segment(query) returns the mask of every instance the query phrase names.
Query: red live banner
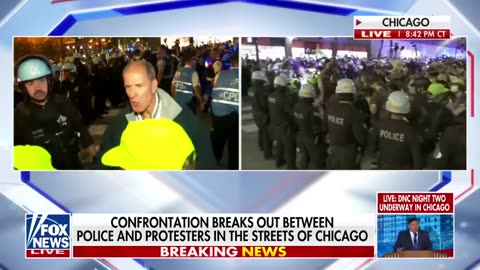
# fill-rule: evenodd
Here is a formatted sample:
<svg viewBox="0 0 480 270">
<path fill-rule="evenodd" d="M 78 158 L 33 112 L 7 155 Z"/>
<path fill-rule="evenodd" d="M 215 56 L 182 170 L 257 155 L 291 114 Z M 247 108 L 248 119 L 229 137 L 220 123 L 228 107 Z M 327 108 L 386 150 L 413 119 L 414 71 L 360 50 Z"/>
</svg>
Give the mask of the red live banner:
<svg viewBox="0 0 480 270">
<path fill-rule="evenodd" d="M 53 249 L 27 249 L 26 252 L 26 258 L 70 258 L 70 250 L 68 249 L 61 250 Z"/>
<path fill-rule="evenodd" d="M 411 29 L 354 29 L 354 39 L 408 39 L 441 40 L 446 40 L 450 39 L 450 29 L 423 29 L 419 30 Z"/>
<path fill-rule="evenodd" d="M 73 246 L 73 258 L 97 258 L 101 257 L 110 258 L 248 258 L 348 258 L 367 258 L 374 257 L 374 246 Z"/>
<path fill-rule="evenodd" d="M 454 212 L 454 202 L 453 193 L 445 193 L 429 192 L 419 193 L 414 192 L 410 193 L 378 193 L 377 202 L 377 213 L 437 213 L 441 214 L 452 213 Z"/>
</svg>

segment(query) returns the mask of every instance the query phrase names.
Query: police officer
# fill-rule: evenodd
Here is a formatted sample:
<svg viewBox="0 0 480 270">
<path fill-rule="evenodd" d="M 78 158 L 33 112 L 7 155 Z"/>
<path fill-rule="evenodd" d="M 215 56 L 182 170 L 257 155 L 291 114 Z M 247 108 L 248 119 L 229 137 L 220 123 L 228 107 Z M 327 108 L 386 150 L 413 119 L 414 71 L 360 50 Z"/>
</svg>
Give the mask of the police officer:
<svg viewBox="0 0 480 270">
<path fill-rule="evenodd" d="M 185 50 L 182 55 L 185 66 L 179 68 L 174 77 L 171 88 L 172 96 L 180 103 L 186 105 L 196 114 L 196 109 L 198 103 L 200 107 L 200 111 L 203 111 L 205 104 L 201 93 L 201 89 L 200 80 L 198 74 L 195 70 L 196 63 L 195 54 L 194 50 Z"/>
<path fill-rule="evenodd" d="M 374 153 L 379 150 L 379 169 L 422 169 L 422 156 L 420 144 L 420 138 L 415 129 L 411 127 L 405 117 L 410 112 L 410 101 L 408 96 L 404 93 L 400 91 L 395 91 L 390 94 L 386 103 L 386 110 L 391 113 L 390 119 L 384 120 L 380 120 L 372 132 L 369 152 Z"/>
<path fill-rule="evenodd" d="M 374 80 L 372 84 L 372 88 L 374 91 L 370 100 L 370 110 L 372 118 L 372 122 L 376 122 L 379 120 L 388 119 L 388 113 L 385 108 L 386 101 L 390 93 L 390 91 L 384 87 L 384 82 L 381 77 L 377 76 Z"/>
<path fill-rule="evenodd" d="M 228 70 L 221 71 L 216 78 L 212 94 L 212 102 L 213 130 L 211 135 L 213 150 L 218 162 L 220 162 L 222 156 L 225 143 L 228 143 L 228 169 L 233 170 L 237 170 L 239 165 L 238 163 L 239 117 L 238 111 L 239 103 L 239 80 L 238 57 L 231 57 L 232 67 Z"/>
<path fill-rule="evenodd" d="M 447 108 L 451 111 L 458 120 L 462 121 L 465 116 L 464 111 L 465 113 L 466 107 L 466 96 L 464 84 L 463 80 L 459 78 L 454 76 L 450 76 L 450 90 L 451 94 L 449 103 L 447 104 Z"/>
<path fill-rule="evenodd" d="M 320 113 L 314 106 L 314 101 L 317 95 L 315 89 L 311 84 L 307 83 L 302 86 L 298 94 L 299 96 L 299 101 L 294 105 L 293 113 L 298 131 L 297 136 L 297 164 L 299 169 L 324 169 L 323 141 L 322 134 L 322 121 Z"/>
<path fill-rule="evenodd" d="M 106 72 L 105 65 L 101 57 L 97 57 L 93 59 L 93 64 L 91 80 L 91 87 L 92 91 L 95 95 L 94 104 L 94 111 L 96 117 L 100 116 L 106 112 L 106 101 L 108 96 L 107 89 L 109 87 L 107 77 L 108 79 L 108 75 Z"/>
<path fill-rule="evenodd" d="M 51 68 L 48 62 L 43 56 L 33 55 L 29 55 L 20 59 L 16 66 L 15 75 L 21 89 L 26 93 L 27 99 L 17 106 L 14 113 L 14 145 L 37 145 L 43 147 L 51 154 L 53 167 L 57 169 L 81 169 L 81 163 L 79 157 L 79 142 L 82 149 L 82 154 L 88 156 L 87 160 L 91 161 L 95 154 L 95 150 L 92 137 L 89 133 L 87 128 L 83 124 L 79 113 L 67 98 L 52 93 L 51 88 L 50 81 L 52 74 Z"/>
<path fill-rule="evenodd" d="M 327 160 L 327 169 L 360 169 L 361 151 L 366 144 L 368 131 L 366 124 L 366 117 L 353 105 L 356 89 L 352 80 L 348 79 L 339 80 L 335 91 L 337 101 L 329 104 L 327 108 L 327 116 L 325 119 L 328 132 L 328 140 L 330 144 L 330 154 Z"/>
<path fill-rule="evenodd" d="M 165 45 L 161 45 L 158 50 L 157 72 L 157 80 L 159 83 L 159 87 L 164 90 L 168 92 L 170 85 L 171 87 L 173 77 L 176 71 L 177 66 L 170 54 L 168 49 Z"/>
<path fill-rule="evenodd" d="M 413 127 L 419 129 L 423 126 L 423 122 L 426 121 L 427 113 L 426 109 L 428 101 L 427 94 L 427 90 L 431 83 L 426 77 L 420 77 L 422 78 L 417 78 L 413 80 L 412 86 L 414 90 L 410 95 L 411 105 L 411 109 L 407 117 Z"/>
<path fill-rule="evenodd" d="M 466 115 L 464 110 L 457 118 L 457 122 L 447 127 L 441 135 L 436 147 L 429 160 L 428 169 L 434 169 L 439 170 L 443 169 L 452 170 L 466 170 L 466 159 L 467 155 L 466 150 Z"/>
<path fill-rule="evenodd" d="M 274 78 L 274 92 L 269 95 L 268 101 L 270 125 L 270 134 L 272 135 L 275 159 L 276 159 L 276 166 L 281 167 L 286 160 L 288 170 L 289 169 L 295 169 L 296 165 L 295 152 L 296 151 L 295 144 L 295 134 L 294 125 L 292 117 L 293 104 L 289 97 L 287 86 L 288 80 L 285 76 L 279 75 Z"/>
<path fill-rule="evenodd" d="M 78 87 L 74 85 L 75 78 L 77 73 L 76 66 L 72 63 L 68 63 L 68 62 L 63 65 L 61 69 L 60 80 L 60 85 L 58 90 L 57 93 L 61 95 L 65 96 L 71 100 L 74 104 L 78 105 Z"/>
<path fill-rule="evenodd" d="M 254 71 L 252 74 L 252 85 L 249 92 L 253 92 L 253 102 L 252 104 L 253 116 L 255 123 L 259 129 L 258 137 L 260 149 L 264 152 L 264 158 L 268 159 L 272 158 L 272 142 L 271 137 L 269 133 L 268 126 L 269 122 L 268 103 L 268 98 L 270 94 L 270 88 L 267 84 L 265 74 L 261 71 Z"/>
<path fill-rule="evenodd" d="M 427 118 L 423 124 L 423 131 L 424 153 L 431 153 L 436 145 L 441 134 L 448 126 L 455 122 L 455 118 L 453 114 L 446 106 L 449 100 L 450 92 L 448 88 L 439 83 L 433 83 L 427 88 L 428 101 L 426 105 L 426 118 Z"/>
</svg>

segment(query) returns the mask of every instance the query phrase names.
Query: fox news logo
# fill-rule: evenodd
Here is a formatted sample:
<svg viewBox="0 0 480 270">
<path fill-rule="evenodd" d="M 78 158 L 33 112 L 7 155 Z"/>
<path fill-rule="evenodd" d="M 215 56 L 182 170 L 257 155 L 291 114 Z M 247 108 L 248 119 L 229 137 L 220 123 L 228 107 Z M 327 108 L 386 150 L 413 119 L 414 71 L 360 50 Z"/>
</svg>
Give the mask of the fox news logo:
<svg viewBox="0 0 480 270">
<path fill-rule="evenodd" d="M 25 218 L 26 226 L 25 234 L 26 248 L 26 258 L 70 258 L 70 215 L 66 214 L 26 214 Z"/>
</svg>

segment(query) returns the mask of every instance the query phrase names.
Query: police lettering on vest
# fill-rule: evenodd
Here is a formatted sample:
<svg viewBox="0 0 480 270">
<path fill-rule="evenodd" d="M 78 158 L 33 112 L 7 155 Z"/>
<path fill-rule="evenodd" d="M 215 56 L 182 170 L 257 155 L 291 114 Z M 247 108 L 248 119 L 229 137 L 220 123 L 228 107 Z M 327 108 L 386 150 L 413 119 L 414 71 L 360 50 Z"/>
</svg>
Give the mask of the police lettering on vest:
<svg viewBox="0 0 480 270">
<path fill-rule="evenodd" d="M 398 141 L 399 142 L 404 142 L 404 137 L 406 136 L 402 133 L 393 132 L 385 130 L 380 130 L 380 137 L 383 138 L 390 140 Z"/>
<path fill-rule="evenodd" d="M 173 81 L 175 85 L 175 98 L 179 103 L 186 104 L 190 103 L 193 97 L 193 92 L 192 77 L 195 70 L 190 67 L 181 67 L 178 71 Z"/>
<path fill-rule="evenodd" d="M 333 115 L 328 115 L 328 121 L 335 124 L 340 125 L 344 125 L 344 119 L 339 117 L 331 116 Z"/>
<path fill-rule="evenodd" d="M 212 113 L 216 116 L 224 116 L 234 112 L 238 112 L 239 102 L 239 73 L 237 68 L 232 68 L 232 69 L 221 71 L 214 86 L 212 94 Z"/>
</svg>

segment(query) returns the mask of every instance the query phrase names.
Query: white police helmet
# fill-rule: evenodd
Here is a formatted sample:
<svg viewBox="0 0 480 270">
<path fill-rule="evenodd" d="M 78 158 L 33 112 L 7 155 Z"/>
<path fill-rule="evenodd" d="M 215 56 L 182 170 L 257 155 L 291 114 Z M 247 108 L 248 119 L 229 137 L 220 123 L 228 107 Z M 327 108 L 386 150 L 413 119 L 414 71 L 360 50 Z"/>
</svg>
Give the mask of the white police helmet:
<svg viewBox="0 0 480 270">
<path fill-rule="evenodd" d="M 400 91 L 395 91 L 390 94 L 386 102 L 386 106 L 385 109 L 389 112 L 399 114 L 405 114 L 409 113 L 410 109 L 410 100 L 409 98 L 404 92 Z"/>
<path fill-rule="evenodd" d="M 299 97 L 306 98 L 316 98 L 316 92 L 314 86 L 309 83 L 302 85 L 298 93 Z"/>
<path fill-rule="evenodd" d="M 254 71 L 252 74 L 252 78 L 250 79 L 255 80 L 263 80 L 261 81 L 265 80 L 265 74 L 261 71 Z"/>
<path fill-rule="evenodd" d="M 285 76 L 279 75 L 277 76 L 276 76 L 274 80 L 274 84 L 275 86 L 279 86 L 286 87 L 288 83 L 288 79 Z"/>
<path fill-rule="evenodd" d="M 353 94 L 357 91 L 356 90 L 354 83 L 351 79 L 340 79 L 337 83 L 335 94 Z"/>
<path fill-rule="evenodd" d="M 77 70 L 75 64 L 71 63 L 67 63 L 63 65 L 62 70 L 68 70 L 73 73 L 77 72 Z"/>
</svg>

